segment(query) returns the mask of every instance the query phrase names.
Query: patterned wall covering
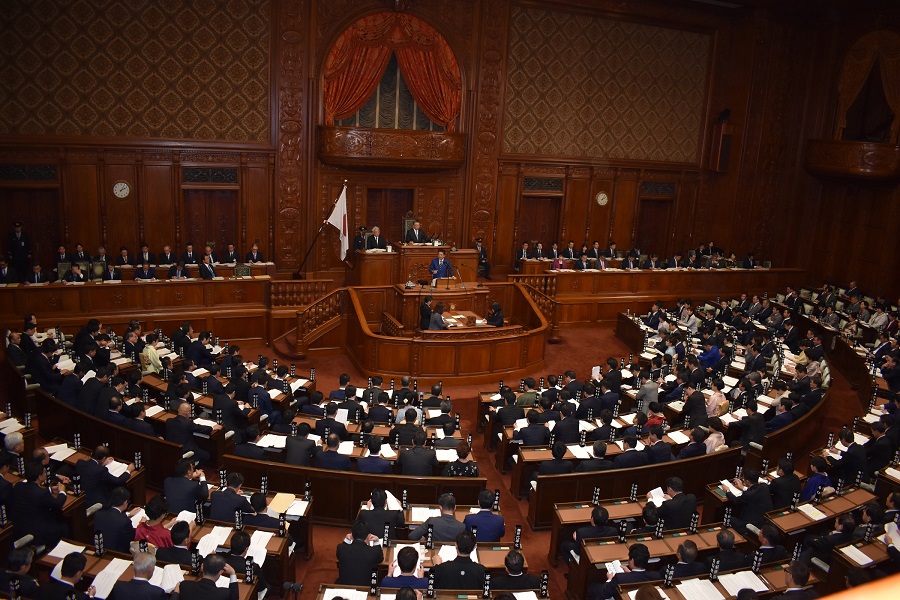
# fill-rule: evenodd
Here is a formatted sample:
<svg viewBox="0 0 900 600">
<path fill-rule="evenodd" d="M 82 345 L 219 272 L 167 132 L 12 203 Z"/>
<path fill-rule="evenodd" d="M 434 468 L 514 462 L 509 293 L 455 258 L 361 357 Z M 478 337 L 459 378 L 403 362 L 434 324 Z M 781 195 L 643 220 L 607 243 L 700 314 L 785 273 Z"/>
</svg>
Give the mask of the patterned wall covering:
<svg viewBox="0 0 900 600">
<path fill-rule="evenodd" d="M 270 0 L 3 0 L 0 18 L 0 133 L 209 139 L 265 142 L 270 140 L 269 91 L 270 40 L 269 36 Z"/>
<path fill-rule="evenodd" d="M 699 161 L 699 140 L 704 106 L 711 39 L 705 34 L 514 5 L 511 18 L 505 110 L 504 152 L 513 153 L 600 157 L 686 162 Z"/>
</svg>

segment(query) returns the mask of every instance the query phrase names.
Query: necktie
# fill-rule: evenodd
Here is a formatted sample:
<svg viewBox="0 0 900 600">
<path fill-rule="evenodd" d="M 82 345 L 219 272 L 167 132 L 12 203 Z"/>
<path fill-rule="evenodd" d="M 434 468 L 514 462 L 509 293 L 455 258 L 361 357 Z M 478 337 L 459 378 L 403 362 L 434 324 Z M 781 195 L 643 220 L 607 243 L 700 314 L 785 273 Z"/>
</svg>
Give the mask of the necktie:
<svg viewBox="0 0 900 600">
<path fill-rule="evenodd" d="M 35 277 L 35 283 L 39 283 L 39 276 L 36 272 Z"/>
</svg>

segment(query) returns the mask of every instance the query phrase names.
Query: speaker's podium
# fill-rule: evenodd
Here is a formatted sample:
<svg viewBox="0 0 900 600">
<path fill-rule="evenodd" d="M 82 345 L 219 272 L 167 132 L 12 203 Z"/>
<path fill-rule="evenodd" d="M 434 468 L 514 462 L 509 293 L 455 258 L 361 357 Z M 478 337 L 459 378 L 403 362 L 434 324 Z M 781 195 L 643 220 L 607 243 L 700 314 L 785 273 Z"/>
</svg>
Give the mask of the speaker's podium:
<svg viewBox="0 0 900 600">
<path fill-rule="evenodd" d="M 445 245 L 399 244 L 391 247 L 392 252 L 357 250 L 353 267 L 348 278 L 356 286 L 373 286 L 401 284 L 426 280 L 430 283 L 432 278 L 428 268 L 432 259 L 437 258 L 439 250 L 443 250 L 450 263 L 457 281 L 468 282 L 474 287 L 477 277 L 478 253 L 475 249 L 459 249 L 453 252 L 451 247 Z"/>
</svg>

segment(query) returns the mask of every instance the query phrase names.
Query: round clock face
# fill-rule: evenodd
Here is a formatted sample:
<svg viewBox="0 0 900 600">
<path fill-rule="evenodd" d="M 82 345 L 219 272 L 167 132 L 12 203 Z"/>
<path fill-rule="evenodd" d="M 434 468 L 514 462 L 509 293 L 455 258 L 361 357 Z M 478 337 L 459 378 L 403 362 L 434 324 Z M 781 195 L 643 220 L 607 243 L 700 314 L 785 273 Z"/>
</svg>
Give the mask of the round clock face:
<svg viewBox="0 0 900 600">
<path fill-rule="evenodd" d="M 119 181 L 114 184 L 112 190 L 114 195 L 118 198 L 125 198 L 129 196 L 130 192 L 130 187 L 128 183 L 123 181 Z"/>
<path fill-rule="evenodd" d="M 596 202 L 600 206 L 606 206 L 609 200 L 608 195 L 604 192 L 599 192 L 595 197 Z"/>
</svg>

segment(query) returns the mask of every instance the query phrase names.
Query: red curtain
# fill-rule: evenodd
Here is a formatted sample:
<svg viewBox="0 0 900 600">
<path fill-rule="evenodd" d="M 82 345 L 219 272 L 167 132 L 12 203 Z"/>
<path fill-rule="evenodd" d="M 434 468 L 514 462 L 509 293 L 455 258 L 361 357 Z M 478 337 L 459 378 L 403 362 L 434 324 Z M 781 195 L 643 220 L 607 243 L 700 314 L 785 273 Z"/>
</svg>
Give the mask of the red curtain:
<svg viewBox="0 0 900 600">
<path fill-rule="evenodd" d="M 373 93 L 388 64 L 391 52 L 396 52 L 401 71 L 412 95 L 423 112 L 433 121 L 450 131 L 454 130 L 461 103 L 461 78 L 458 64 L 452 51 L 444 38 L 432 27 L 417 17 L 403 13 L 383 12 L 360 19 L 339 36 L 326 59 L 324 74 L 324 98 L 326 125 L 333 125 L 334 121 L 346 118 L 358 111 Z"/>
</svg>

